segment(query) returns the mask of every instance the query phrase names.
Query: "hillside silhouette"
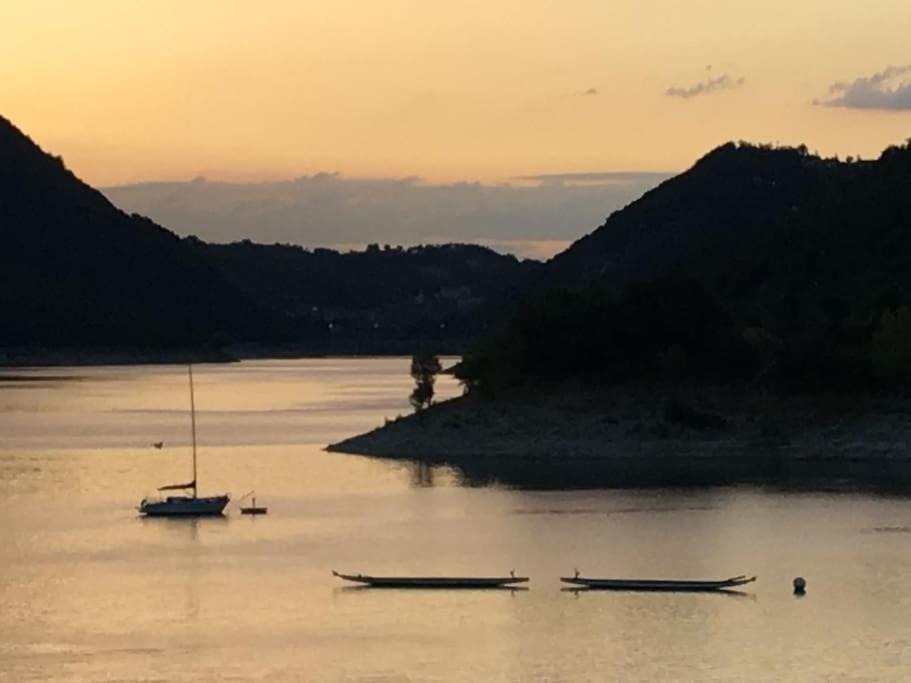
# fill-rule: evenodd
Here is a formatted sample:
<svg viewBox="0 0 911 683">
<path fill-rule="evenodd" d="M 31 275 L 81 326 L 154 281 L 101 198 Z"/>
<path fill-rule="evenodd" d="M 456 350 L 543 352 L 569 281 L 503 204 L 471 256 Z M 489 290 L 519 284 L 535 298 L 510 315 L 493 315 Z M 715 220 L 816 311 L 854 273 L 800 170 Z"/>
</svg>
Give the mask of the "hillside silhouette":
<svg viewBox="0 0 911 683">
<path fill-rule="evenodd" d="M 650 191 L 545 265 L 538 287 L 502 331 L 477 343 L 459 371 L 469 385 L 493 390 L 518 383 L 564 379 L 604 382 L 640 379 L 736 381 L 809 390 L 899 385 L 911 376 L 911 196 L 911 145 L 890 147 L 875 162 L 822 159 L 802 148 L 777 148 L 729 143 L 708 154 L 688 171 Z"/>
<path fill-rule="evenodd" d="M 703 156 L 691 169 L 660 184 L 626 207 L 612 214 L 598 229 L 580 239 L 547 263 L 547 284 L 575 285 L 586 282 L 604 282 L 616 285 L 646 281 L 671 272 L 699 275 L 706 269 L 727 270 L 752 262 L 754 246 L 765 243 L 771 231 L 791 224 L 794 216 L 832 188 L 862 176 L 868 163 L 845 163 L 809 154 L 805 147 L 789 148 L 728 143 Z"/>
<path fill-rule="evenodd" d="M 518 260 L 475 245 L 380 247 L 345 253 L 286 245 L 208 244 L 192 237 L 182 239 L 146 218 L 120 211 L 7 121 L 0 118 L 0 314 L 3 320 L 0 347 L 218 347 L 234 344 L 292 344 L 301 353 L 410 353 L 419 349 L 458 352 L 471 347 L 460 372 L 468 386 L 492 388 L 528 381 L 570 379 L 606 382 L 647 377 L 781 383 L 801 387 L 862 386 L 911 378 L 911 197 L 911 145 L 890 147 L 875 161 L 823 159 L 801 147 L 785 148 L 728 143 L 705 155 L 691 169 L 651 190 L 546 264 Z"/>
<path fill-rule="evenodd" d="M 62 159 L 46 153 L 9 121 L 0 117 L 0 318 L 0 347 L 93 348 L 213 348 L 231 344 L 294 344 L 301 352 L 411 352 L 416 344 L 427 342 L 458 351 L 466 339 L 478 335 L 539 264 L 521 261 L 472 244 L 400 248 L 372 246 L 361 252 L 341 253 L 325 249 L 308 250 L 286 245 L 258 245 L 248 241 L 227 245 L 210 245 L 192 237 L 182 239 L 143 216 L 125 214 L 67 169 Z"/>
<path fill-rule="evenodd" d="M 146 347 L 200 344 L 232 338 L 247 338 L 256 331 L 270 330 L 269 318 L 228 285 L 206 261 L 185 246 L 177 236 L 143 217 L 127 215 L 109 203 L 104 196 L 75 177 L 65 166 L 62 159 L 46 153 L 6 119 L 0 118 L 0 267 L 0 315 L 3 321 L 0 345 L 82 346 L 115 345 Z"/>
<path fill-rule="evenodd" d="M 365 250 L 342 253 L 328 249 L 310 250 L 290 245 L 262 245 L 246 241 L 224 245 L 207 243 L 188 237 L 187 244 L 214 266 L 226 281 L 258 305 L 273 312 L 293 338 L 328 348 L 346 339 L 365 349 L 384 346 L 407 353 L 421 343 L 461 344 L 488 329 L 541 265 L 500 254 L 482 246 L 463 244 L 407 247 L 369 245 Z"/>
</svg>

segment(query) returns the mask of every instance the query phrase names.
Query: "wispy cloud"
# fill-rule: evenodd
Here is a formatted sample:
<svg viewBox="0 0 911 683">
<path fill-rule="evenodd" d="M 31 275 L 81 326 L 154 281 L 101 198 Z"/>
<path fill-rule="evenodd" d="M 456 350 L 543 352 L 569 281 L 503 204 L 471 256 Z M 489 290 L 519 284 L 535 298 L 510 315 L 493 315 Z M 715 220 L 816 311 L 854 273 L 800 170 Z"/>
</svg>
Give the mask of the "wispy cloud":
<svg viewBox="0 0 911 683">
<path fill-rule="evenodd" d="M 861 77 L 849 82 L 840 81 L 832 84 L 829 89 L 829 99 L 814 100 L 813 104 L 820 106 L 875 110 L 911 110 L 911 82 L 901 78 L 911 72 L 911 64 L 902 66 L 889 66 L 884 70 L 867 77 Z"/>
<path fill-rule="evenodd" d="M 598 89 L 594 87 L 590 87 L 581 93 L 582 96 L 596 96 L 599 94 Z"/>
<path fill-rule="evenodd" d="M 736 88 L 743 85 L 746 80 L 742 77 L 735 78 L 725 74 L 714 78 L 709 78 L 698 83 L 688 86 L 674 86 L 669 88 L 664 92 L 667 96 L 685 99 L 690 99 L 698 96 L 710 94 L 718 91 Z"/>
<path fill-rule="evenodd" d="M 671 172 L 621 172 L 581 172 L 542 174 L 519 176 L 515 179 L 550 185 L 627 185 L 631 184 L 636 185 L 658 184 L 672 176 Z"/>
</svg>

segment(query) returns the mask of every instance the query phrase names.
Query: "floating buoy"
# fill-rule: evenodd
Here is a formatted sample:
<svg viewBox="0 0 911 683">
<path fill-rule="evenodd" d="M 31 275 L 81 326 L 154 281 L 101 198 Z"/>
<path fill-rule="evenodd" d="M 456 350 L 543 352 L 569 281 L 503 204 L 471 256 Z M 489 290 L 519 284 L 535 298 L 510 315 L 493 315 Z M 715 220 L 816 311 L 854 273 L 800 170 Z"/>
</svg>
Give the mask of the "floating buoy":
<svg viewBox="0 0 911 683">
<path fill-rule="evenodd" d="M 793 581 L 793 589 L 795 595 L 801 595 L 805 594 L 806 586 L 806 580 L 802 577 L 796 577 Z"/>
</svg>

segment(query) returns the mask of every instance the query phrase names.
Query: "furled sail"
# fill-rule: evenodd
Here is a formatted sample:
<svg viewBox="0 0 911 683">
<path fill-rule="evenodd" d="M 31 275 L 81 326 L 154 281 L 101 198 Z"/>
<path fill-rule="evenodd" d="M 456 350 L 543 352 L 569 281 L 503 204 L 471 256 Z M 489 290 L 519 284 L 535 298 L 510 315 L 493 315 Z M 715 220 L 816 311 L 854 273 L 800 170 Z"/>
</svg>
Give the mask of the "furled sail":
<svg viewBox="0 0 911 683">
<path fill-rule="evenodd" d="M 194 488 L 196 487 L 196 482 L 195 480 L 185 484 L 176 484 L 159 487 L 158 491 L 176 490 L 180 490 Z"/>
</svg>

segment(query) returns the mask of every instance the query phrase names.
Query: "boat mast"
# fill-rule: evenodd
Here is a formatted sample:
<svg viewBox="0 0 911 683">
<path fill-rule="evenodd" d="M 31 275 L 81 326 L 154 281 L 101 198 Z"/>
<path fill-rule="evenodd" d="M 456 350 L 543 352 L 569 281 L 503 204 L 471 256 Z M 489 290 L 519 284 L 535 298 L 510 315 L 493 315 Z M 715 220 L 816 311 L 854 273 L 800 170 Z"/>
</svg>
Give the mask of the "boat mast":
<svg viewBox="0 0 911 683">
<path fill-rule="evenodd" d="M 197 496 L 197 456 L 196 433 L 195 405 L 192 366 L 188 364 L 188 369 L 190 389 L 191 417 L 192 446 L 193 460 L 193 472 L 192 487 L 194 500 Z"/>
</svg>

